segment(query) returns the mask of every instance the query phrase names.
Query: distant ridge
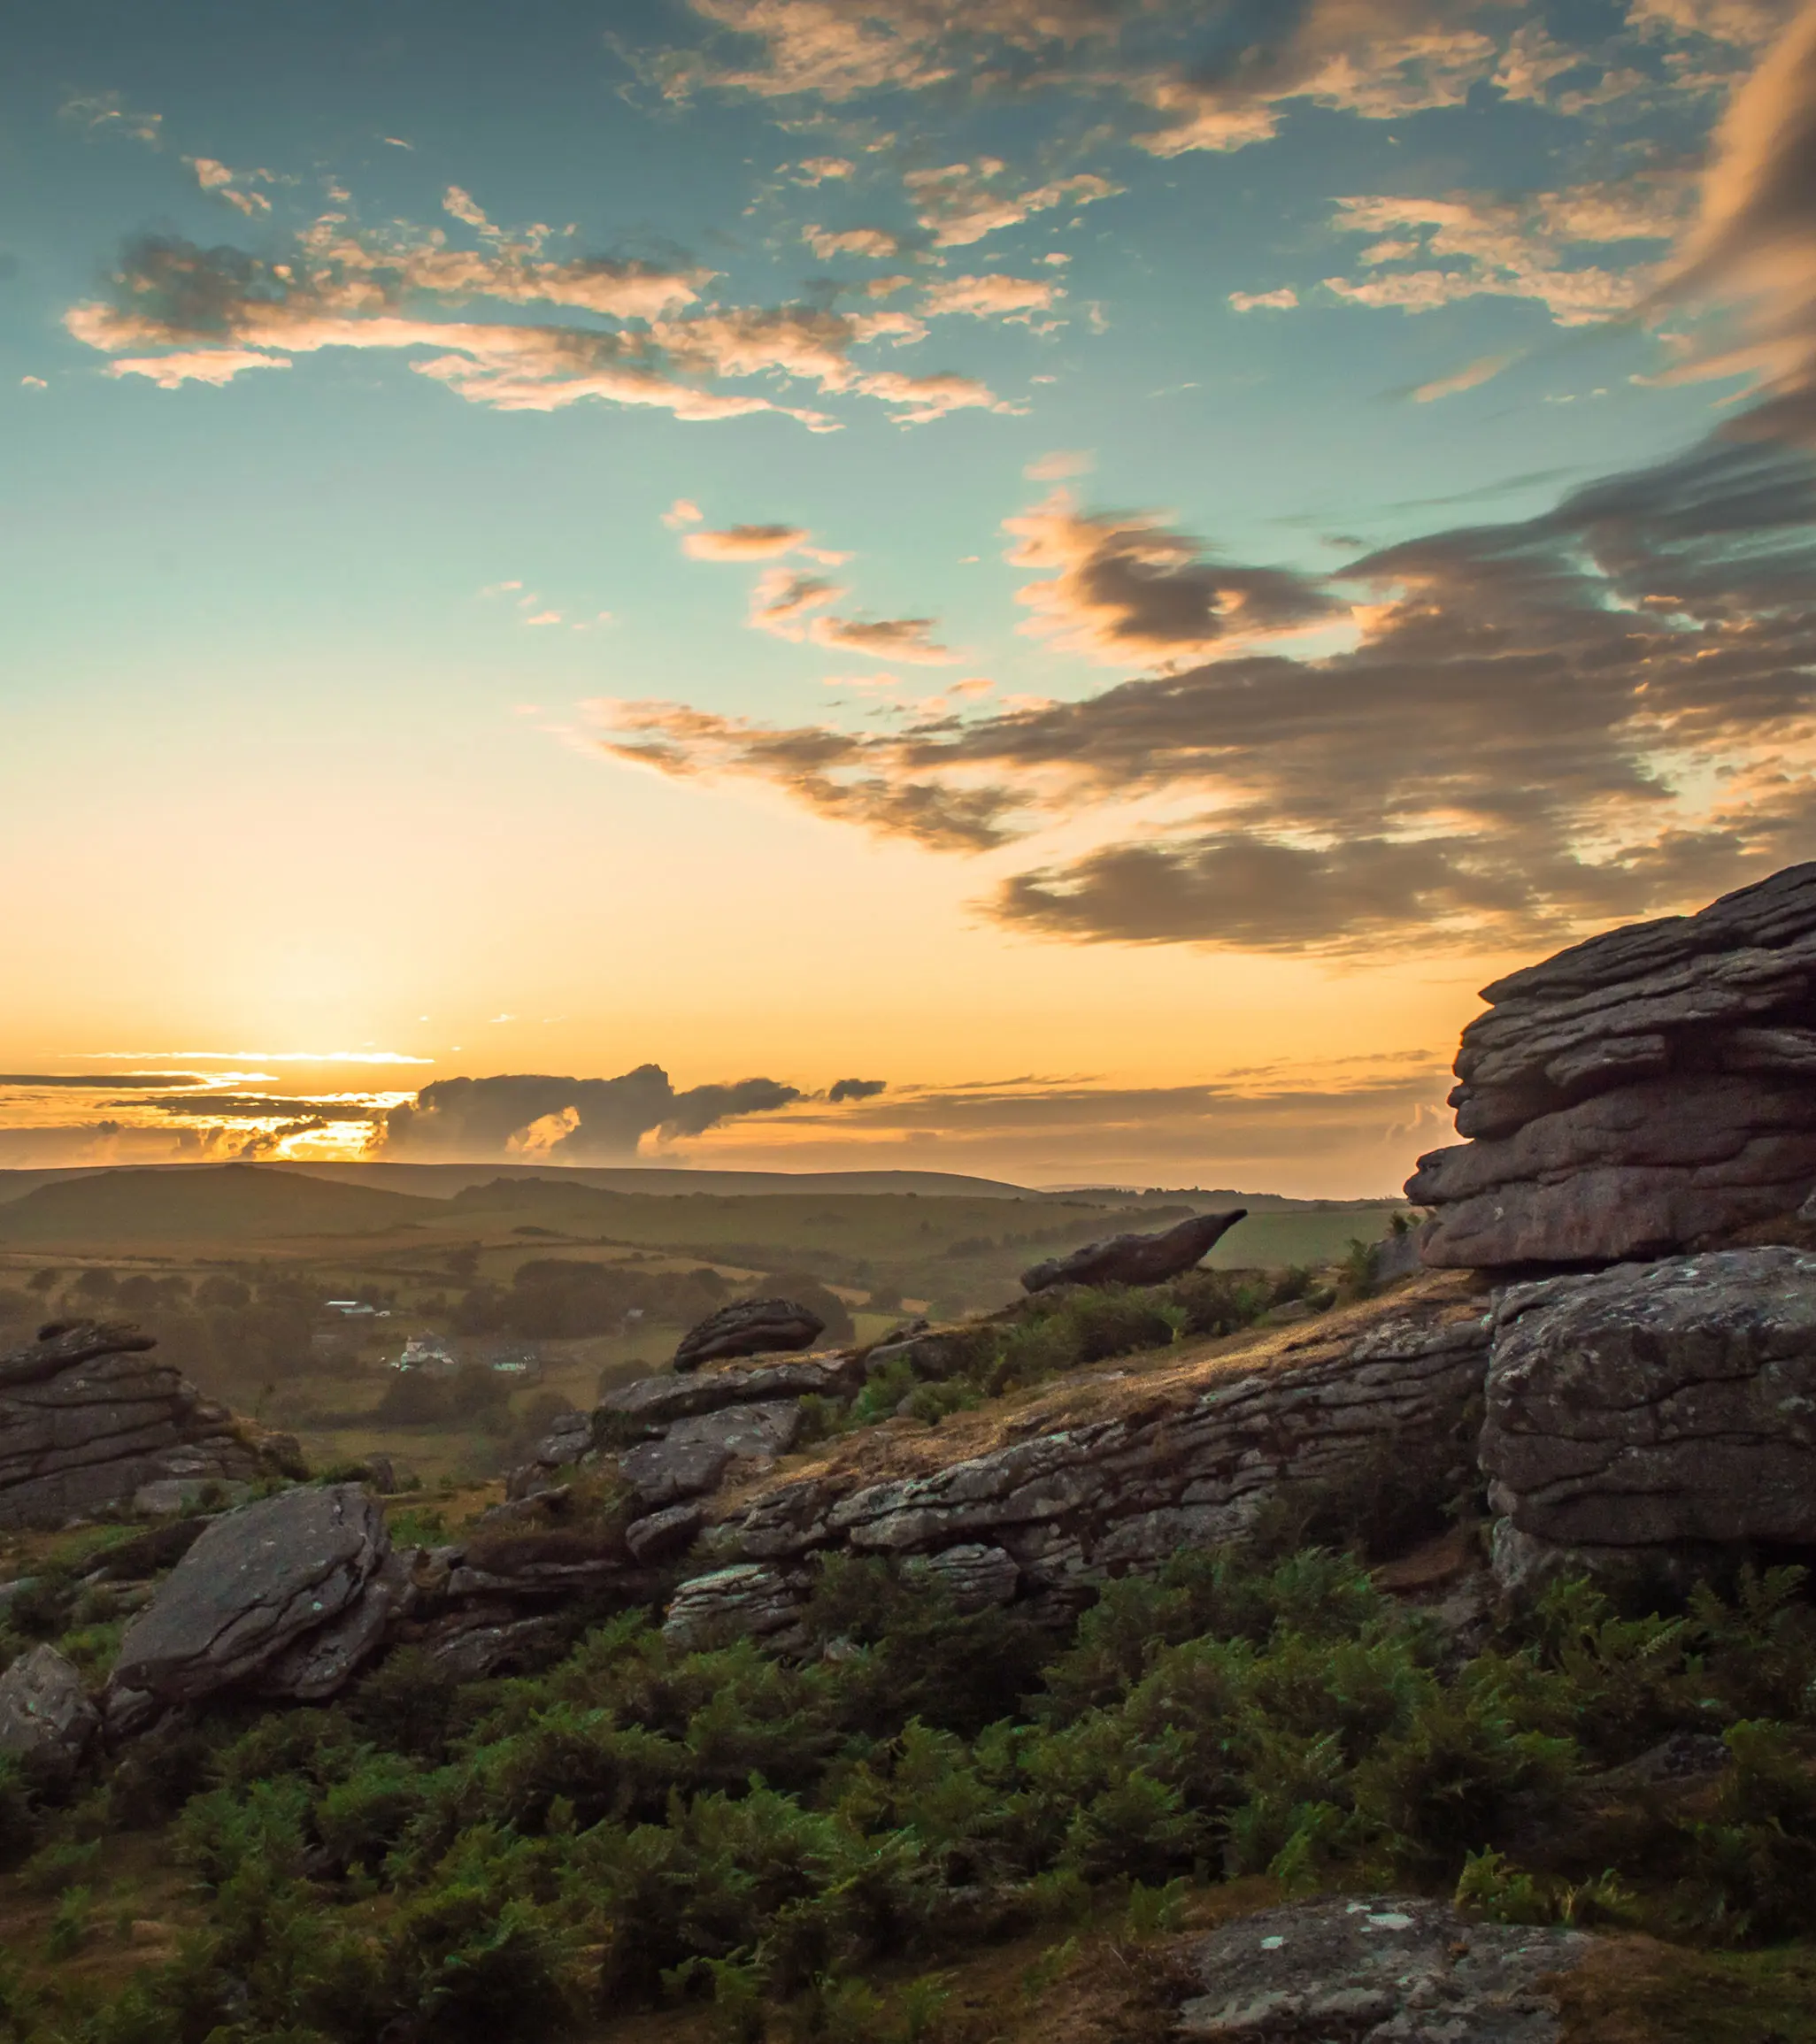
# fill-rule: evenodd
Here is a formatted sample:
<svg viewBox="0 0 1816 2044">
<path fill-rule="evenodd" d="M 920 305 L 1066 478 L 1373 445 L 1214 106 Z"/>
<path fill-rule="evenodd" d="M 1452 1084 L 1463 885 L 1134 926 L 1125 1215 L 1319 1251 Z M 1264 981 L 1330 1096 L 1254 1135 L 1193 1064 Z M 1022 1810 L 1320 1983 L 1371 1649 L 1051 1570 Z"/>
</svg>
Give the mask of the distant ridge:
<svg viewBox="0 0 1816 2044">
<path fill-rule="evenodd" d="M 290 1175 L 447 1201 L 462 1191 L 503 1179 L 537 1179 L 601 1190 L 650 1195 L 801 1194 L 920 1194 L 929 1196 L 1015 1197 L 1041 1196 L 1035 1188 L 965 1174 L 902 1170 L 818 1172 L 693 1170 L 670 1167 L 580 1167 L 545 1163 L 422 1164 L 398 1162 L 280 1162 L 258 1163 L 258 1172 Z M 44 1186 L 112 1175 L 127 1169 L 140 1176 L 218 1170 L 219 1165 L 173 1164 L 137 1166 L 83 1166 L 0 1171 L 0 1208 Z"/>
<path fill-rule="evenodd" d="M 325 1184 L 256 1164 L 118 1169 L 41 1183 L 0 1208 L 0 1246 L 59 1243 L 173 1241 L 197 1239 L 235 1241 L 312 1235 L 358 1235 L 397 1226 L 442 1211 L 436 1202 L 374 1187 Z"/>
<path fill-rule="evenodd" d="M 1037 1196 L 1034 1189 L 1004 1181 L 948 1172 L 894 1170 L 803 1172 L 693 1169 L 659 1166 L 590 1167 L 547 1164 L 286 1163 L 269 1168 L 351 1184 L 376 1185 L 431 1197 L 448 1198 L 465 1189 L 505 1179 L 536 1179 L 613 1192 L 662 1196 L 699 1195 L 882 1194 L 1009 1198 Z"/>
</svg>

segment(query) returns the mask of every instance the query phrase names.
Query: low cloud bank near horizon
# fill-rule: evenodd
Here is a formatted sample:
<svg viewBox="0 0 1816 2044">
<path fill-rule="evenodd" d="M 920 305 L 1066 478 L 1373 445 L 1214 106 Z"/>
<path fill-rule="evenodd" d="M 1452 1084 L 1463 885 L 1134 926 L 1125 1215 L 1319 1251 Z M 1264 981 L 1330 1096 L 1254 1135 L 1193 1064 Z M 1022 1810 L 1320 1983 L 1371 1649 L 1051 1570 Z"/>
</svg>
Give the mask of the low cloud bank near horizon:
<svg viewBox="0 0 1816 2044">
<path fill-rule="evenodd" d="M 374 1155 L 394 1159 L 541 1159 L 558 1164 L 632 1162 L 644 1136 L 658 1134 L 666 1140 L 698 1135 L 732 1118 L 773 1111 L 804 1097 L 798 1088 L 763 1076 L 676 1091 L 662 1066 L 649 1063 L 611 1079 L 590 1079 L 535 1074 L 511 1074 L 438 1080 L 422 1088 L 414 1100 L 389 1112 Z"/>
<path fill-rule="evenodd" d="M 673 1165 L 790 1172 L 897 1169 L 960 1172 L 1027 1184 L 1231 1184 L 1308 1195 L 1389 1195 L 1420 1152 L 1448 1139 L 1446 1054 L 1421 1049 L 1309 1065 L 1233 1071 L 1197 1085 L 1123 1086 L 1094 1078 L 1029 1075 L 934 1087 L 846 1078 L 812 1094 L 765 1078 L 675 1090 L 660 1067 L 650 1064 L 606 1080 L 515 1074 L 436 1081 L 414 1097 L 368 1101 L 200 1091 L 126 1101 L 116 1080 L 65 1093 L 67 1118 L 52 1122 L 41 1096 L 0 1090 L 0 1170 L 311 1160 Z"/>
</svg>

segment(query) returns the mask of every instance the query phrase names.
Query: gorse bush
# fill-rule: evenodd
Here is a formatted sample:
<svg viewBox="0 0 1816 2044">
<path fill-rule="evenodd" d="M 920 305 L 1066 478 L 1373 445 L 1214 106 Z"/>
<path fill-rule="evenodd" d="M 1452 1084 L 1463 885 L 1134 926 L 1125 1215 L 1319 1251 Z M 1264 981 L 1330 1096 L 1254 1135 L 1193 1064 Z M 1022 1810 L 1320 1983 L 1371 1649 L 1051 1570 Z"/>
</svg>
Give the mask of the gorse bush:
<svg viewBox="0 0 1816 2044">
<path fill-rule="evenodd" d="M 1391 1602 L 1352 1556 L 1312 1548 L 1269 1561 L 1189 1554 L 1154 1577 L 1112 1583 L 1062 1638 L 1009 1612 L 958 1613 L 926 1582 L 850 1556 L 825 1566 L 804 1620 L 806 1651 L 785 1664 L 746 1643 L 683 1654 L 638 1614 L 612 1619 L 544 1674 L 455 1688 L 420 1655 L 398 1654 L 332 1709 L 221 1712 L 135 1749 L 108 1783 L 59 1818 L 13 1797 L 42 1888 L 61 1892 L 55 1939 L 72 1953 L 94 1937 L 104 1865 L 79 1844 L 121 1799 L 150 1823 L 175 1810 L 165 1849 L 208 1894 L 207 1930 L 105 2008 L 42 2031 L 42 2044 L 394 2044 L 401 2039 L 541 2042 L 626 2005 L 696 1998 L 728 2040 L 761 2038 L 784 2001 L 798 2035 L 921 2039 L 937 2026 L 940 1983 L 884 2006 L 863 1973 L 949 1959 L 969 1941 L 1089 1914 L 1100 1895 L 1134 1940 L 1172 1928 L 1195 1882 L 1264 1873 L 1292 1894 L 1348 1883 L 1410 1881 L 1509 1921 L 1644 1922 L 1728 1942 L 1783 1934 L 1801 1922 L 1816 1884 L 1816 1777 L 1811 1767 L 1816 1633 L 1797 1571 L 1743 1577 L 1730 1599 L 1702 1592 L 1677 1613 L 1630 1616 L 1581 1584 L 1554 1588 L 1520 1625 L 1460 1665 L 1433 1623 Z M 1601 1812 L 1621 1766 L 1663 1737 L 1720 1734 L 1732 1763 L 1700 1801 L 1637 1797 L 1645 1848 L 1612 1867 L 1583 1812 Z"/>
</svg>

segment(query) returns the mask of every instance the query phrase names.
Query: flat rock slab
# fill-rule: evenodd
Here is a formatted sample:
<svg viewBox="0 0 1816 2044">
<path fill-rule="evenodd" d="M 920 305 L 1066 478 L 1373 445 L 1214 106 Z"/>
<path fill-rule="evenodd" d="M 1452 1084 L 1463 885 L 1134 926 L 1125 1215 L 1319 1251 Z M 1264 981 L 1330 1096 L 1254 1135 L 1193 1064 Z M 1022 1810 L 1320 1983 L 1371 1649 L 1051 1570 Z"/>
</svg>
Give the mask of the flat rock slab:
<svg viewBox="0 0 1816 2044">
<path fill-rule="evenodd" d="M 689 1372 L 707 1362 L 724 1357 L 808 1349 L 825 1330 L 825 1322 L 810 1309 L 786 1299 L 740 1301 L 719 1310 L 689 1329 L 676 1349 L 673 1367 L 678 1372 Z"/>
<path fill-rule="evenodd" d="M 658 1372 L 608 1393 L 597 1410 L 617 1420 L 656 1431 L 681 1419 L 730 1406 L 811 1395 L 843 1396 L 862 1383 L 863 1373 L 850 1353 L 832 1352 L 780 1361 L 730 1364 L 683 1375 Z"/>
<path fill-rule="evenodd" d="M 1571 1930 L 1471 1923 L 1446 1902 L 1390 1896 L 1289 1906 L 1246 1917 L 1215 1933 L 1198 1949 L 1193 1963 L 1204 1992 L 1182 2008 L 1179 2032 L 1186 2037 L 1274 2044 L 1555 2044 L 1559 2014 L 1547 1979 L 1580 1963 L 1594 1940 Z"/>
<path fill-rule="evenodd" d="M 304 1635 L 329 1625 L 355 1603 L 390 1553 L 389 1536 L 378 1502 L 358 1485 L 339 1484 L 319 1488 L 299 1488 L 239 1508 L 215 1519 L 188 1552 L 125 1636 L 113 1677 L 115 1687 L 148 1692 L 166 1702 L 189 1702 L 261 1674 Z"/>
<path fill-rule="evenodd" d="M 791 1447 L 801 1428 L 799 1404 L 789 1400 L 734 1406 L 677 1421 L 662 1439 L 640 1445 L 622 1456 L 619 1472 L 644 1504 L 658 1508 L 713 1488 L 734 1461 L 773 1462 Z"/>
<path fill-rule="evenodd" d="M 0 1751 L 18 1756 L 31 1773 L 63 1783 L 73 1778 L 101 1724 L 99 1715 L 87 1695 L 79 1672 L 68 1660 L 50 1645 L 41 1643 L 18 1657 L 0 1677 Z"/>
<path fill-rule="evenodd" d="M 1781 1247 L 1696 1255 L 1508 1287 L 1497 1306 L 1480 1456 L 1504 1527 L 1497 1541 L 1497 1572 L 1508 1583 L 1525 1579 L 1549 1549 L 1566 1551 L 1585 1566 L 1704 1543 L 1816 1543 L 1816 1256 Z"/>
<path fill-rule="evenodd" d="M 1031 1294 L 1061 1284 L 1147 1286 L 1161 1283 L 1192 1268 L 1227 1232 L 1246 1217 L 1246 1208 L 1192 1217 L 1169 1229 L 1148 1234 L 1126 1233 L 1092 1242 L 1064 1256 L 1039 1263 L 1022 1274 L 1020 1283 Z"/>
</svg>

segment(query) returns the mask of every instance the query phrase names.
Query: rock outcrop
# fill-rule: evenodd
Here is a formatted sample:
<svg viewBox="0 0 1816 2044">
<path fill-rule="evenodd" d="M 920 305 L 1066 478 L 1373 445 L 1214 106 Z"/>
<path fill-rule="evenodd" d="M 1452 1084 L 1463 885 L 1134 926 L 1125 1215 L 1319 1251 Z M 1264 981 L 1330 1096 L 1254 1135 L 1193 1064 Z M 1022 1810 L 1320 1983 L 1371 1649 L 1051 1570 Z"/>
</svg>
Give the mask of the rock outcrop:
<svg viewBox="0 0 1816 2044">
<path fill-rule="evenodd" d="M 377 1644 L 405 1589 L 380 1505 L 362 1487 L 347 1483 L 294 1489 L 223 1514 L 195 1541 L 124 1636 L 110 1687 L 116 1693 L 144 1694 L 165 1705 L 189 1702 L 231 1687 L 314 1701 L 335 1693 Z"/>
<path fill-rule="evenodd" d="M 512 1501 L 528 1498 L 552 1487 L 559 1479 L 562 1471 L 585 1460 L 594 1450 L 594 1421 L 591 1413 L 571 1411 L 558 1416 L 530 1460 L 512 1472 L 507 1480 L 506 1499 Z"/>
<path fill-rule="evenodd" d="M 281 1469 L 301 1472 L 295 1443 L 285 1436 L 267 1435 L 206 1401 L 179 1372 L 150 1358 L 154 1341 L 130 1326 L 80 1321 L 47 1326 L 35 1342 L 0 1360 L 0 1526 L 56 1524 L 104 1510 L 135 1505 L 150 1512 L 173 1511 L 198 1498 L 208 1487 L 241 1485 Z"/>
<path fill-rule="evenodd" d="M 701 1549 L 712 1566 L 682 1584 L 670 1610 L 670 1629 L 689 1640 L 748 1631 L 781 1643 L 811 1581 L 815 1556 L 843 1548 L 940 1571 L 962 1603 L 1031 1602 L 1059 1610 L 1083 1602 L 1105 1578 L 1154 1567 L 1180 1548 L 1238 1539 L 1269 1510 L 1314 1515 L 1320 1502 L 1355 1487 L 1432 1510 L 1466 1483 L 1474 1444 L 1473 1410 L 1488 1363 L 1486 1303 L 1459 1278 L 1425 1277 L 1395 1299 L 1256 1339 L 1243 1353 L 1211 1355 L 1071 1381 L 1022 1408 L 958 1416 L 934 1431 L 898 1422 L 834 1446 L 813 1466 L 716 1496 Z"/>
<path fill-rule="evenodd" d="M 28 1773 L 47 1784 L 64 1784 L 73 1779 L 100 1727 L 100 1718 L 74 1666 L 51 1646 L 41 1644 L 19 1656 L 0 1677 L 0 1752 L 18 1756 Z"/>
<path fill-rule="evenodd" d="M 808 1349 L 824 1331 L 826 1323 L 810 1309 L 783 1299 L 762 1299 L 735 1302 L 715 1311 L 686 1333 L 676 1350 L 672 1367 L 678 1372 L 689 1372 L 710 1361 L 779 1351 Z"/>
<path fill-rule="evenodd" d="M 1376 1896 L 1291 1905 L 1244 1917 L 1219 1928 L 1198 1947 L 1190 1963 L 1204 1992 L 1183 2004 L 1178 2032 L 1187 2038 L 1270 2044 L 1341 2039 L 1347 2044 L 1551 2044 L 1559 2036 L 1559 2009 L 1551 1983 L 1587 1957 L 1595 1940 L 1570 1929 L 1473 1922 L 1448 1904 L 1416 1896 Z"/>
<path fill-rule="evenodd" d="M 1043 1261 L 1021 1274 L 1020 1283 L 1031 1294 L 1062 1284 L 1147 1286 L 1159 1284 L 1192 1268 L 1228 1230 L 1246 1217 L 1246 1208 L 1192 1217 L 1166 1230 L 1149 1234 L 1125 1233 L 1095 1241 L 1061 1257 Z"/>
<path fill-rule="evenodd" d="M 1796 1212 L 1816 1180 L 1816 864 L 1794 866 L 1692 915 L 1640 924 L 1597 936 L 1484 988 L 1489 1009 L 1464 1030 L 1450 1101 L 1464 1144 L 1426 1155 L 1405 1188 L 1409 1200 L 1434 1210 L 1420 1246 L 1427 1264 L 1485 1268 L 1610 1263 L 1718 1244 L 1737 1233 Z"/>
<path fill-rule="evenodd" d="M 1816 1256 L 1783 1247 L 1708 1253 L 1509 1287 L 1497 1302 L 1480 1455 L 1497 1522 L 1496 1572 L 1511 1586 L 1559 1568 L 1671 1567 L 1750 1545 L 1816 1546 Z"/>
</svg>

